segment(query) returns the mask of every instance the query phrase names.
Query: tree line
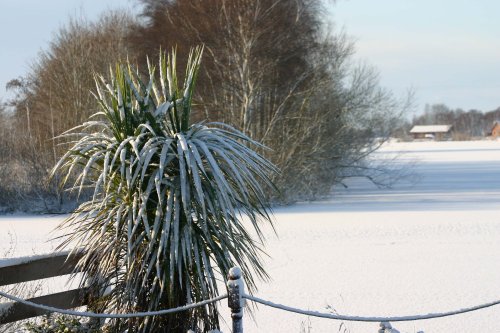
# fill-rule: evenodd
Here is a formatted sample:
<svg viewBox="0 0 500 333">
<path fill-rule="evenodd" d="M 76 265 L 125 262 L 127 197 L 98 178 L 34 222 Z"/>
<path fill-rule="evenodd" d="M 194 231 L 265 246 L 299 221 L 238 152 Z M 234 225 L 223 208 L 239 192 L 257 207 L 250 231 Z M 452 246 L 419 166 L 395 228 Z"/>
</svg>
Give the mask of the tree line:
<svg viewBox="0 0 500 333">
<path fill-rule="evenodd" d="M 416 125 L 452 125 L 452 140 L 469 140 L 481 138 L 488 136 L 495 122 L 500 121 L 500 107 L 495 110 L 484 112 L 474 109 L 466 111 L 460 108 L 453 109 L 444 104 L 425 105 L 425 110 L 423 114 L 414 117 L 411 122 L 409 120 L 402 128 L 398 135 L 403 138 L 408 137 L 410 129 Z"/>
<path fill-rule="evenodd" d="M 47 179 L 48 172 L 67 147 L 58 135 L 84 121 L 99 109 L 93 94 L 95 73 L 107 74 L 117 61 L 128 59 L 131 63 L 142 64 L 144 59 L 156 59 L 161 50 L 176 50 L 180 69 L 186 64 L 188 50 L 193 46 L 203 44 L 205 48 L 193 109 L 193 119 L 227 123 L 268 147 L 261 152 L 282 171 L 273 179 L 280 191 L 273 201 L 286 203 L 298 200 L 311 200 L 330 194 L 333 186 L 347 177 L 366 174 L 373 180 L 386 176 L 384 169 L 367 167 L 366 157 L 401 124 L 402 115 L 409 106 L 409 98 L 398 99 L 380 85 L 377 73 L 373 68 L 353 62 L 355 47 L 345 33 L 335 31 L 325 16 L 324 3 L 318 0 L 204 0 L 137 0 L 142 9 L 138 15 L 117 11 L 104 12 L 98 20 L 72 19 L 55 34 L 47 48 L 34 61 L 28 74 L 9 82 L 8 87 L 16 96 L 3 104 L 0 113 L 0 209 L 37 209 L 49 211 L 61 210 L 76 200 Z M 147 68 L 141 68 L 142 74 L 147 75 Z"/>
</svg>

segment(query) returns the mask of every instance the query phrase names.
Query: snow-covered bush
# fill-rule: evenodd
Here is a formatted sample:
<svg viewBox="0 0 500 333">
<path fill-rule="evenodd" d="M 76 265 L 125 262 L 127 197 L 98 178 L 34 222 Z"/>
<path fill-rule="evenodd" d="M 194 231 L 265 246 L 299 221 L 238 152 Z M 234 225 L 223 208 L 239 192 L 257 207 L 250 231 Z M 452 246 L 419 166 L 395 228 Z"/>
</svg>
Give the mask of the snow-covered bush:
<svg viewBox="0 0 500 333">
<path fill-rule="evenodd" d="M 63 315 L 49 315 L 51 316 L 46 316 L 39 322 L 31 321 L 25 324 L 25 331 L 31 333 L 96 333 L 99 331 L 87 325 L 89 323 L 82 323 L 79 319 Z"/>
<path fill-rule="evenodd" d="M 97 80 L 97 99 L 103 109 L 91 120 L 65 134 L 78 137 L 53 170 L 67 175 L 64 184 L 71 173 L 79 173 L 72 189 L 79 191 L 88 187 L 94 188 L 93 199 L 82 204 L 62 225 L 68 228 L 68 236 L 61 246 L 84 248 L 87 252 L 79 264 L 85 270 L 85 277 L 97 291 L 106 291 L 105 296 L 94 300 L 93 309 L 124 313 L 172 308 L 218 296 L 217 279 L 225 276 L 233 265 L 239 265 L 246 274 L 245 278 L 251 290 L 255 285 L 251 272 L 259 278 L 267 277 L 260 259 L 263 236 L 259 226 L 259 219 L 270 221 L 264 188 L 273 187 L 268 174 L 275 171 L 274 166 L 249 147 L 263 147 L 240 132 L 224 124 L 190 123 L 193 92 L 203 50 L 197 47 L 189 57 L 183 87 L 178 86 L 175 52 L 168 56 L 161 54 L 159 64 L 159 80 L 154 66 L 148 63 L 149 82 L 141 82 L 139 74 L 128 65 L 118 65 L 109 82 L 101 76 Z M 201 333 L 220 328 L 216 303 L 192 310 L 166 316 L 114 321 L 108 323 L 117 332 L 186 332 L 189 328 Z M 244 228 L 241 218 L 247 216 L 251 231 Z"/>
</svg>

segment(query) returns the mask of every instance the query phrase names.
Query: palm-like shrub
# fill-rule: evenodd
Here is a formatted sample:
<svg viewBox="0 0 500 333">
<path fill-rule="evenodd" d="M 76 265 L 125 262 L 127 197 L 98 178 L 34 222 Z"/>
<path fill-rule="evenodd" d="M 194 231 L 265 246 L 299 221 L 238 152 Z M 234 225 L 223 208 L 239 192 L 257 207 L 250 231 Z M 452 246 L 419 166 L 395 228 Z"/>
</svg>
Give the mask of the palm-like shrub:
<svg viewBox="0 0 500 333">
<path fill-rule="evenodd" d="M 68 182 L 68 175 L 78 173 L 72 189 L 80 191 L 88 187 L 94 188 L 92 199 L 84 203 L 62 224 L 70 230 L 62 245 L 85 249 L 86 253 L 80 264 L 92 286 L 106 292 L 93 303 L 94 308 L 118 313 L 171 308 L 214 297 L 218 294 L 217 279 L 226 276 L 231 266 L 238 265 L 260 278 L 267 277 L 260 259 L 263 236 L 259 224 L 261 219 L 270 221 L 264 190 L 272 186 L 268 174 L 275 171 L 273 165 L 252 150 L 251 146 L 262 147 L 238 131 L 223 124 L 190 123 L 193 92 L 203 50 L 199 47 L 190 53 L 183 86 L 178 86 L 174 51 L 170 56 L 160 55 L 159 72 L 148 62 L 149 82 L 143 83 L 130 65 L 118 65 L 108 84 L 102 76 L 97 78 L 97 97 L 102 109 L 92 120 L 64 134 L 79 136 L 52 171 L 67 174 L 62 183 Z M 189 329 L 204 332 L 219 327 L 217 306 L 213 304 L 174 315 L 110 322 L 113 331 L 144 332 L 185 332 Z M 251 290 L 255 285 L 250 273 L 245 278 Z M 247 216 L 249 231 L 243 226 L 242 217 Z"/>
</svg>

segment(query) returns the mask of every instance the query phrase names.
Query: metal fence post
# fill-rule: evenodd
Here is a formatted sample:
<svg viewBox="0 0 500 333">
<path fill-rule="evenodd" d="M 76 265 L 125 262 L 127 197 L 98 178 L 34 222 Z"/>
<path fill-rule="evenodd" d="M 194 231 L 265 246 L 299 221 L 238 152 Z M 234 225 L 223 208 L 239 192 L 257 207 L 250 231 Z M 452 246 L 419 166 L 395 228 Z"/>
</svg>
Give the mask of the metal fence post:
<svg viewBox="0 0 500 333">
<path fill-rule="evenodd" d="M 228 305 L 231 310 L 232 326 L 232 333 L 243 333 L 243 312 L 244 300 L 242 296 L 244 293 L 244 282 L 242 276 L 241 269 L 237 267 L 234 267 L 229 270 L 227 286 L 228 288 Z"/>
</svg>

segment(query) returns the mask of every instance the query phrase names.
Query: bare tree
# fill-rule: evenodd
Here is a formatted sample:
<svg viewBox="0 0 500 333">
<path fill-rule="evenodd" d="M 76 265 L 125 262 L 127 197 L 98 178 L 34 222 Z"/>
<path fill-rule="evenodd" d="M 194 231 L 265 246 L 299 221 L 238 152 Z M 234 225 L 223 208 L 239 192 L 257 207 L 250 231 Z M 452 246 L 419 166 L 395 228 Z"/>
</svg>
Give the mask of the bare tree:
<svg viewBox="0 0 500 333">
<path fill-rule="evenodd" d="M 16 132 L 13 150 L 16 154 L 8 159 L 12 169 L 18 173 L 18 177 L 5 181 L 11 182 L 18 192 L 17 201 L 34 199 L 43 203 L 42 210 L 61 209 L 62 199 L 61 193 L 55 183 L 47 183 L 48 172 L 61 155 L 60 141 L 53 139 L 63 132 L 81 123 L 98 109 L 98 105 L 91 92 L 94 86 L 94 72 L 107 72 L 111 65 L 120 59 L 126 59 L 128 55 L 127 39 L 129 28 L 136 22 L 130 14 L 119 11 L 106 12 L 98 21 L 93 22 L 82 19 L 70 19 L 69 23 L 58 31 L 46 51 L 41 52 L 38 58 L 34 61 L 28 74 L 24 77 L 10 81 L 7 87 L 15 92 L 15 96 L 10 103 L 15 112 L 9 121 L 11 131 Z"/>
<path fill-rule="evenodd" d="M 126 39 L 129 27 L 134 23 L 133 18 L 125 12 L 107 12 L 96 22 L 87 21 L 83 19 L 70 19 L 69 23 L 58 31 L 51 43 L 49 49 L 41 53 L 38 59 L 33 63 L 32 68 L 26 79 L 26 85 L 27 93 L 24 102 L 29 104 L 33 133 L 43 143 L 77 124 L 81 123 L 98 109 L 98 105 L 90 92 L 94 85 L 94 73 L 106 71 L 118 60 L 127 58 L 128 50 Z"/>
<path fill-rule="evenodd" d="M 147 56 L 153 60 L 161 50 L 176 49 L 181 63 L 186 58 L 191 45 L 205 44 L 204 66 L 199 76 L 192 119 L 227 122 L 252 138 L 267 145 L 270 149 L 260 151 L 283 171 L 274 180 L 282 192 L 281 200 L 289 201 L 314 198 L 329 194 L 333 185 L 355 174 L 365 173 L 369 168 L 366 157 L 381 144 L 377 138 L 386 137 L 406 105 L 381 88 L 375 70 L 352 63 L 354 47 L 343 32 L 336 32 L 326 25 L 321 0 L 138 0 L 143 6 L 142 18 L 137 21 L 124 13 L 111 13 L 94 23 L 74 19 L 56 35 L 48 50 L 35 62 L 29 76 L 18 82 L 22 92 L 16 102 L 16 121 L 30 141 L 34 151 L 43 153 L 44 166 L 54 162 L 60 153 L 53 136 L 81 122 L 96 110 L 97 106 L 88 92 L 92 86 L 92 71 L 104 72 L 109 64 L 120 58 L 143 59 Z"/>
</svg>

